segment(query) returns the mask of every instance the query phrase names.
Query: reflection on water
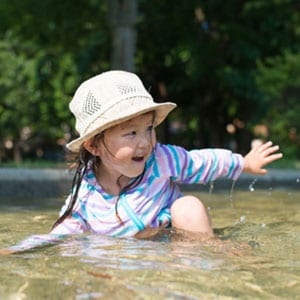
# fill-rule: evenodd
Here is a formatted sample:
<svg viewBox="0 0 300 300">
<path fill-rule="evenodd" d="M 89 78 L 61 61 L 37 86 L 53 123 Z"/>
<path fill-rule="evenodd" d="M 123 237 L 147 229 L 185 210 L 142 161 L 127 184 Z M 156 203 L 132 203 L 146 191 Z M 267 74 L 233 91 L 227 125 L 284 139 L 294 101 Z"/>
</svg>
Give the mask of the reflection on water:
<svg viewBox="0 0 300 300">
<path fill-rule="evenodd" d="M 250 299 L 297 299 L 300 294 L 300 193 L 295 191 L 254 190 L 256 191 L 236 192 L 232 195 L 218 194 L 200 194 L 209 209 L 218 239 L 205 241 L 198 234 L 190 235 L 185 232 L 163 231 L 149 240 L 121 239 L 92 235 L 83 235 L 71 237 L 58 244 L 11 256 L 0 257 L 0 299 L 233 299 L 237 298 Z M 19 241 L 29 235 L 46 233 L 56 218 L 61 203 L 57 200 L 24 202 L 0 203 L 0 247 L 8 246 Z"/>
</svg>

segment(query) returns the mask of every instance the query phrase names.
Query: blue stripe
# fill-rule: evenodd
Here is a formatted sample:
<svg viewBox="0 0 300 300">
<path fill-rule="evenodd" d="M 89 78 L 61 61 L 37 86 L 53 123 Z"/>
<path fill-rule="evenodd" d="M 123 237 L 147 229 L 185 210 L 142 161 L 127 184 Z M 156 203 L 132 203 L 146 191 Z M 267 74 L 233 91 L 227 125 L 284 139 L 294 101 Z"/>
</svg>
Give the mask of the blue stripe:
<svg viewBox="0 0 300 300">
<path fill-rule="evenodd" d="M 135 192 L 140 192 L 138 193 L 143 194 L 144 190 L 144 187 L 139 187 L 141 188 L 137 188 Z M 149 180 L 148 183 L 149 185 Z"/>
<path fill-rule="evenodd" d="M 147 182 L 148 184 L 148 188 L 150 186 L 155 178 L 155 176 L 151 175 L 150 175 Z"/>
<path fill-rule="evenodd" d="M 155 177 L 159 177 L 160 176 L 159 173 L 158 166 L 156 162 L 153 167 L 153 170 Z"/>
<path fill-rule="evenodd" d="M 211 150 L 212 153 L 214 158 L 213 157 L 213 162 L 212 171 L 209 173 L 211 173 L 208 179 L 207 178 L 207 182 L 210 182 L 212 178 L 215 174 L 216 170 L 218 167 L 218 161 L 216 156 L 215 151 Z"/>
<path fill-rule="evenodd" d="M 205 167 L 204 162 L 201 167 L 198 171 L 197 175 L 195 176 L 194 183 L 199 183 L 201 179 L 203 173 L 204 165 Z"/>
<path fill-rule="evenodd" d="M 131 236 L 136 233 L 136 229 L 133 224 L 132 226 L 131 224 L 128 226 L 124 226 L 118 227 L 118 231 L 114 231 L 111 235 L 111 236 L 118 237 L 127 235 L 127 233 L 130 233 L 130 237 Z"/>
<path fill-rule="evenodd" d="M 232 158 L 231 164 L 229 169 L 228 174 L 227 176 L 230 177 L 231 176 L 234 169 L 235 163 L 233 155 Z"/>
<path fill-rule="evenodd" d="M 76 212 L 72 212 L 72 217 L 77 220 L 83 225 L 84 225 L 85 228 L 87 224 L 85 222 L 81 216 Z"/>
<path fill-rule="evenodd" d="M 87 209 L 86 203 L 83 203 L 83 201 L 80 201 L 80 205 L 82 212 L 82 216 L 84 219 L 88 219 L 87 212 L 86 208 Z"/>
<path fill-rule="evenodd" d="M 127 215 L 135 225 L 138 229 L 138 230 L 142 230 L 146 228 L 145 227 L 143 223 L 137 216 L 130 206 L 128 204 L 125 198 L 121 196 L 120 203 L 124 209 Z"/>
<path fill-rule="evenodd" d="M 94 179 L 95 177 L 93 173 L 94 172 L 90 172 L 85 175 L 87 179 Z"/>
<path fill-rule="evenodd" d="M 192 159 L 190 159 L 189 164 L 187 168 L 187 176 L 188 178 L 193 175 L 193 165 L 194 163 Z"/>
<path fill-rule="evenodd" d="M 108 194 L 104 192 L 101 192 L 101 197 L 102 195 L 103 199 L 107 200 L 111 200 L 111 199 L 115 198 L 115 196 Z"/>
<path fill-rule="evenodd" d="M 173 157 L 175 158 L 176 168 L 176 172 L 177 172 L 176 176 L 179 176 L 181 173 L 181 168 L 178 162 L 179 162 L 179 157 L 177 152 L 176 151 L 173 147 L 169 147 L 169 149 L 172 153 Z"/>
<path fill-rule="evenodd" d="M 92 191 L 96 190 L 95 186 L 91 185 L 92 184 L 87 184 L 87 189 L 91 191 Z"/>
</svg>

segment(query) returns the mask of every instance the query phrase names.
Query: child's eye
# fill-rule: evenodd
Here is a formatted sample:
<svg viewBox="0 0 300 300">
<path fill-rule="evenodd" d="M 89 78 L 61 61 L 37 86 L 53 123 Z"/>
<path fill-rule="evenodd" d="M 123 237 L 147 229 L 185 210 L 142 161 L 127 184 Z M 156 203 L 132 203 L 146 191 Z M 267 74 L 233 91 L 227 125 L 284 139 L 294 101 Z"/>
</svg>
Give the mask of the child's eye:
<svg viewBox="0 0 300 300">
<path fill-rule="evenodd" d="M 126 134 L 124 135 L 129 136 L 135 136 L 136 135 L 136 131 L 131 131 Z"/>
</svg>

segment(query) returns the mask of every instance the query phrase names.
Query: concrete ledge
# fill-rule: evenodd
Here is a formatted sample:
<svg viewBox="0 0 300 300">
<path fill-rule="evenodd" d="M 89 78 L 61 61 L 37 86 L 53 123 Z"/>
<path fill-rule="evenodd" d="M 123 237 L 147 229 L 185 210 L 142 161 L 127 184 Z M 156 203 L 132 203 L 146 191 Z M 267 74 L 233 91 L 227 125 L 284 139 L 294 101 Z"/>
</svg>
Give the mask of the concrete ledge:
<svg viewBox="0 0 300 300">
<path fill-rule="evenodd" d="M 72 178 L 72 175 L 70 171 L 65 169 L 49 169 L 45 168 L 41 169 L 21 168 L 0 168 L 0 181 L 43 181 L 45 180 L 50 181 L 55 180 L 68 179 Z"/>
<path fill-rule="evenodd" d="M 70 190 L 71 186 L 72 174 L 69 170 L 63 169 L 42 169 L 10 168 L 0 168 L 0 198 L 41 198 L 66 197 Z M 279 188 L 300 189 L 300 170 L 275 170 L 269 170 L 268 175 L 259 176 L 243 174 L 233 187 L 236 189 L 251 189 L 252 186 L 255 189 L 271 189 Z M 232 186 L 232 180 L 231 180 L 221 178 L 213 183 L 214 187 L 214 191 L 230 190 Z M 209 186 L 197 185 L 191 185 L 187 186 L 183 186 L 183 190 L 207 190 Z"/>
<path fill-rule="evenodd" d="M 0 198 L 41 198 L 64 197 L 69 193 L 71 186 L 72 174 L 69 170 L 63 169 L 38 169 L 16 168 L 0 168 Z"/>
</svg>

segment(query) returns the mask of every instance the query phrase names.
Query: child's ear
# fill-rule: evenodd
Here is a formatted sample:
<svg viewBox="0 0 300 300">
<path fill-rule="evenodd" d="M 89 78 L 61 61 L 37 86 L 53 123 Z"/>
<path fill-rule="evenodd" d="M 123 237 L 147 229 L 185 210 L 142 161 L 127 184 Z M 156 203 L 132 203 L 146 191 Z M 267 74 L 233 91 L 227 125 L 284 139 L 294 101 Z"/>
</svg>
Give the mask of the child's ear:
<svg viewBox="0 0 300 300">
<path fill-rule="evenodd" d="M 96 156 L 98 155 L 98 148 L 93 139 L 91 138 L 89 139 L 83 143 L 83 147 L 89 152 L 93 155 Z"/>
</svg>

